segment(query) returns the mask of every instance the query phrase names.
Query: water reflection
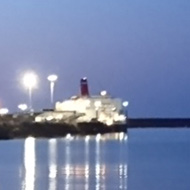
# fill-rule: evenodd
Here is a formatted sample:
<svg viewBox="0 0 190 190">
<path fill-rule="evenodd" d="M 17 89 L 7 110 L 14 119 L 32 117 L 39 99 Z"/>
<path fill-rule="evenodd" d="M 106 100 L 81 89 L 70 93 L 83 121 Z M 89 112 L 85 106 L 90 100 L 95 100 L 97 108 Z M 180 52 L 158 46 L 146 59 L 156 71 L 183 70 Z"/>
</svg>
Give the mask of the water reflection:
<svg viewBox="0 0 190 190">
<path fill-rule="evenodd" d="M 56 184 L 57 168 L 57 163 L 56 161 L 57 157 L 56 159 L 57 155 L 57 140 L 55 139 L 50 139 L 49 142 L 49 190 L 56 190 Z"/>
<path fill-rule="evenodd" d="M 70 156 L 71 158 L 70 151 L 71 146 L 70 144 L 71 138 L 66 138 L 66 142 L 65 157 L 65 162 L 66 160 L 65 165 L 65 175 L 66 173 L 65 180 L 65 190 L 69 190 L 70 188 L 70 180 L 69 182 L 71 170 L 70 163 Z"/>
<path fill-rule="evenodd" d="M 67 190 L 72 189 L 83 190 L 83 189 L 87 190 L 94 189 L 98 190 L 115 189 L 127 190 L 127 171 L 126 148 L 126 142 L 127 138 L 125 134 L 121 133 L 120 134 L 102 135 L 79 137 L 73 137 L 69 135 L 65 138 L 59 139 L 36 140 L 33 138 L 28 138 L 25 140 L 24 153 L 24 167 L 25 173 L 23 190 L 35 190 L 38 186 L 43 186 L 47 179 L 48 181 L 46 189 L 51 190 L 63 189 Z M 39 148 L 43 149 L 44 152 L 36 155 L 35 148 L 39 153 Z M 48 168 L 48 173 L 44 172 L 46 167 Z M 36 169 L 38 174 L 36 176 Z"/>
<path fill-rule="evenodd" d="M 95 166 L 95 174 L 96 182 L 95 189 L 98 190 L 99 190 L 101 186 L 101 183 L 102 184 L 102 188 L 100 189 L 104 189 L 105 189 L 105 185 L 104 187 L 105 184 L 102 183 L 101 182 L 101 180 L 105 178 L 104 176 L 105 174 L 105 164 L 101 164 L 100 158 L 101 160 L 101 154 L 100 150 L 101 146 L 100 147 L 101 140 L 100 142 L 101 138 L 101 135 L 99 134 L 97 135 L 96 136 L 96 149 L 95 153 L 96 151 L 95 158 L 96 158 L 95 161 L 96 159 Z"/>
<path fill-rule="evenodd" d="M 88 190 L 89 188 L 89 141 L 90 137 L 88 136 L 86 136 L 85 139 L 85 190 Z"/>
<path fill-rule="evenodd" d="M 119 184 L 119 189 L 126 190 L 127 188 L 127 166 L 125 163 L 124 165 L 120 164 L 119 169 L 119 179 L 120 177 Z"/>
<path fill-rule="evenodd" d="M 35 184 L 35 162 L 36 158 L 35 151 L 35 139 L 33 137 L 29 137 L 25 139 L 24 148 L 24 163 L 25 177 L 22 190 L 23 189 L 26 190 L 34 190 Z"/>
</svg>

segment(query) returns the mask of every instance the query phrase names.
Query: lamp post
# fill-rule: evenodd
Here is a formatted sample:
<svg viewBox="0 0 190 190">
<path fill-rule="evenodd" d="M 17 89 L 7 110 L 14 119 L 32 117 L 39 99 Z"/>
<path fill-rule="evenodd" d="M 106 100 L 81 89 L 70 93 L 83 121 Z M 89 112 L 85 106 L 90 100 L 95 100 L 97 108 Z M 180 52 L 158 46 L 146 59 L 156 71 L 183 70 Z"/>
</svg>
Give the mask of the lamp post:
<svg viewBox="0 0 190 190">
<path fill-rule="evenodd" d="M 124 108 L 125 115 L 128 117 L 128 114 L 127 107 L 129 104 L 129 102 L 128 101 L 124 101 L 122 104 Z"/>
<path fill-rule="evenodd" d="M 51 76 L 50 74 L 47 78 L 50 83 L 50 101 L 52 105 L 54 101 L 54 90 L 55 82 L 57 81 L 58 77 L 57 75 L 53 74 Z"/>
<path fill-rule="evenodd" d="M 28 91 L 29 101 L 29 107 L 30 111 L 31 111 L 33 107 L 32 104 L 32 91 L 35 86 L 36 88 L 37 82 L 37 77 L 35 73 L 31 72 L 27 73 L 26 73 L 23 78 L 23 83 L 25 87 L 26 87 Z"/>
</svg>

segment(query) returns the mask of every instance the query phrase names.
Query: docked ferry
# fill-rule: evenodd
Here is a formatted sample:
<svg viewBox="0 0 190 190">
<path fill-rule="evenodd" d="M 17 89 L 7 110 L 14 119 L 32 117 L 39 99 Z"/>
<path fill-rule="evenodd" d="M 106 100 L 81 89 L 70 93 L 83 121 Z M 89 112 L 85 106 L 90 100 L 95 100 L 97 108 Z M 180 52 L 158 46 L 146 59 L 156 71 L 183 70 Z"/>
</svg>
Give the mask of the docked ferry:
<svg viewBox="0 0 190 190">
<path fill-rule="evenodd" d="M 63 123 L 80 126 L 86 128 L 86 125 L 89 129 L 91 125 L 94 126 L 96 131 L 100 130 L 105 127 L 109 130 L 114 128 L 112 126 L 119 126 L 120 131 L 121 127 L 126 125 L 127 120 L 126 111 L 126 107 L 128 104 L 128 102 L 124 102 L 119 98 L 114 98 L 109 95 L 106 91 L 101 91 L 99 95 L 90 95 L 89 91 L 87 78 L 82 78 L 80 81 L 80 95 L 76 96 L 73 96 L 69 99 L 65 100 L 61 102 L 56 102 L 54 110 L 50 111 L 44 111 L 41 115 L 36 116 L 35 121 L 36 122 Z"/>
</svg>

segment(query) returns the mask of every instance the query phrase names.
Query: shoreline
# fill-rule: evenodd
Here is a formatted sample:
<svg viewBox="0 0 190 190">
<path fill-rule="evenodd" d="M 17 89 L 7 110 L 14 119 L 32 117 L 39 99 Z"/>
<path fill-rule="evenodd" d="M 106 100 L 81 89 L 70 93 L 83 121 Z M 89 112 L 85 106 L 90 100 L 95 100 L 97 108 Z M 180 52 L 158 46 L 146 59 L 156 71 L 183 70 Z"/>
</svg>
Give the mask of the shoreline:
<svg viewBox="0 0 190 190">
<path fill-rule="evenodd" d="M 30 114 L 26 113 L 24 114 L 9 114 L 0 116 L 0 140 L 10 139 L 25 138 L 30 136 L 38 138 L 47 138 L 64 137 L 68 134 L 73 135 L 79 135 L 83 136 L 88 135 L 104 134 L 107 133 L 122 132 L 127 133 L 127 130 L 133 128 L 181 128 L 185 127 L 190 128 L 190 118 L 127 118 L 127 124 L 123 125 L 116 125 L 108 126 L 104 124 L 99 122 L 81 123 L 76 124 L 60 123 L 54 123 L 46 122 L 40 123 L 34 122 L 34 117 L 40 113 L 36 113 Z"/>
</svg>

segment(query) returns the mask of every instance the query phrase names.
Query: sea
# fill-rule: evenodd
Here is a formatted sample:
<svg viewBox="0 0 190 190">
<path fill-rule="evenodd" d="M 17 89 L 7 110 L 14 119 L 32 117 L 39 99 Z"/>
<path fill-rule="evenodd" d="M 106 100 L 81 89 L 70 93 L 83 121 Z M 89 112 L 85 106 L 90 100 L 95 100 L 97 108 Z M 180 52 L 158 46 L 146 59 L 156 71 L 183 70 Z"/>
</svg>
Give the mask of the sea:
<svg viewBox="0 0 190 190">
<path fill-rule="evenodd" d="M 91 136 L 72 136 L 69 134 L 63 138 L 42 139 L 30 137 L 23 139 L 0 141 L 0 190 L 93 190 L 177 190 L 190 190 L 190 129 L 186 128 L 177 128 L 173 129 L 169 128 L 159 128 L 155 129 L 151 128 L 143 129 L 129 129 L 127 134 L 122 133 Z"/>
</svg>

